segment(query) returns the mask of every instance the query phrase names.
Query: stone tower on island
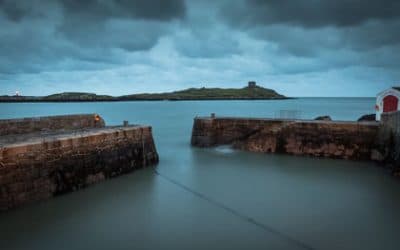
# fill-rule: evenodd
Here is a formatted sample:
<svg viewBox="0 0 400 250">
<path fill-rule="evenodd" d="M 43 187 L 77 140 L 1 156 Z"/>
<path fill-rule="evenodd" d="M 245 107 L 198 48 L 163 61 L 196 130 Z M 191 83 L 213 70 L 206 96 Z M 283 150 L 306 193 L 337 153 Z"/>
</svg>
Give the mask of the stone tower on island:
<svg viewBox="0 0 400 250">
<path fill-rule="evenodd" d="M 248 87 L 251 88 L 255 88 L 256 86 L 256 82 L 254 81 L 249 81 L 248 83 Z"/>
</svg>

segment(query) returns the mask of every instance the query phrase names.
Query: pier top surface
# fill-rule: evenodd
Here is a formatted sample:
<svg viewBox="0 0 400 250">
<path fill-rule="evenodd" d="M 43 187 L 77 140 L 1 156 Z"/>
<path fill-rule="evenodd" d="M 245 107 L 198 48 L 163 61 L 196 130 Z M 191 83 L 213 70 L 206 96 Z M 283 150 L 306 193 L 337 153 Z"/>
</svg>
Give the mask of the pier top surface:
<svg viewBox="0 0 400 250">
<path fill-rule="evenodd" d="M 85 137 L 94 135 L 132 130 L 133 129 L 147 128 L 150 126 L 134 125 L 128 126 L 109 126 L 101 128 L 93 128 L 74 130 L 70 130 L 64 131 L 60 130 L 52 131 L 47 131 L 30 133 L 22 134 L 14 134 L 4 135 L 0 136 L 0 147 L 10 147 L 27 144 L 33 144 L 40 143 L 46 141 L 54 141 L 63 139 L 67 139 L 81 137 Z"/>
<path fill-rule="evenodd" d="M 288 122 L 296 122 L 315 123 L 319 123 L 323 124 L 327 123 L 344 124 L 356 124 L 378 126 L 380 122 L 376 121 L 351 121 L 329 120 L 325 120 L 303 119 L 296 119 L 274 118 L 268 118 L 246 117 L 242 117 L 220 116 L 213 117 L 207 116 L 198 116 L 194 118 L 196 119 L 203 120 L 233 120 L 242 121 L 246 120 L 253 121 L 267 121 Z"/>
</svg>

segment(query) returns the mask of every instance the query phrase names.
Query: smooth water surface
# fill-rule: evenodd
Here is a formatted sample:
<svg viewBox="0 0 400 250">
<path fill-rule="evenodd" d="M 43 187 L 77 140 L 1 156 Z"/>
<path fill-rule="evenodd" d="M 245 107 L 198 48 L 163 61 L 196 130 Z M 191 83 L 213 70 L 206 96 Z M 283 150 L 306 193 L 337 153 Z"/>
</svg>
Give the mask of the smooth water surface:
<svg viewBox="0 0 400 250">
<path fill-rule="evenodd" d="M 101 114 L 109 125 L 122 124 L 123 119 L 135 123 L 152 125 L 157 148 L 160 156 L 160 165 L 106 181 L 83 190 L 0 214 L 0 249 L 67 249 L 294 249 L 400 249 L 400 180 L 393 177 L 373 163 L 241 152 L 225 147 L 210 149 L 199 149 L 190 147 L 190 137 L 193 119 L 197 115 L 215 114 L 230 116 L 273 117 L 281 110 L 300 110 L 303 119 L 326 114 L 337 120 L 355 120 L 362 115 L 374 112 L 374 98 L 301 98 L 290 100 L 268 101 L 222 101 L 69 103 L 28 103 L 12 104 L 0 103 L 0 118 L 6 118 L 95 112 Z"/>
</svg>

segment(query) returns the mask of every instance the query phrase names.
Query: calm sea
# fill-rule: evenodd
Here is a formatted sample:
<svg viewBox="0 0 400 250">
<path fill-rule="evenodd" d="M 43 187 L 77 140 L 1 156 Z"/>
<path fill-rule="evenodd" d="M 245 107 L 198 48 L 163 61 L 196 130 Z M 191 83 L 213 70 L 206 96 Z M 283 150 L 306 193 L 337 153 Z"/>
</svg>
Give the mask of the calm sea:
<svg viewBox="0 0 400 250">
<path fill-rule="evenodd" d="M 241 152 L 222 147 L 211 149 L 200 149 L 189 146 L 193 117 L 212 114 L 231 116 L 274 117 L 282 110 L 289 110 L 304 118 L 313 118 L 320 115 L 329 115 L 335 120 L 355 120 L 362 115 L 374 112 L 374 98 L 300 98 L 290 100 L 268 101 L 218 101 L 75 103 L 30 103 L 10 104 L 0 103 L 0 118 L 7 118 L 95 112 L 101 114 L 109 125 L 116 125 L 127 119 L 132 124 L 152 124 L 160 161 L 155 173 L 154 168 L 148 168 L 92 186 L 84 190 L 0 214 L 0 249 L 55 249 L 59 250 L 88 249 L 335 249 L 386 249 L 400 249 L 400 180 L 392 177 L 384 170 L 373 163 Z"/>
</svg>

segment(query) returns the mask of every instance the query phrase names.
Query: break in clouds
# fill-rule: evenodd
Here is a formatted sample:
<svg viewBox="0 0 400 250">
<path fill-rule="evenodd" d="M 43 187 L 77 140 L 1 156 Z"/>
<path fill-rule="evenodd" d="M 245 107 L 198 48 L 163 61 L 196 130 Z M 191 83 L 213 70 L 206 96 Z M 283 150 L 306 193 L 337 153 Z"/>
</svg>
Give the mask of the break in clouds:
<svg viewBox="0 0 400 250">
<path fill-rule="evenodd" d="M 0 94 L 13 94 L 17 89 L 25 95 L 41 95 L 66 91 L 83 91 L 117 95 L 140 92 L 159 92 L 194 87 L 241 87 L 249 80 L 255 80 L 266 87 L 273 88 L 287 96 L 373 96 L 382 89 L 400 83 L 400 2 L 392 0 L 377 1 L 343 0 L 336 1 L 324 0 L 285 1 L 273 0 L 224 0 L 220 1 L 170 0 L 30 0 L 0 0 Z"/>
</svg>

